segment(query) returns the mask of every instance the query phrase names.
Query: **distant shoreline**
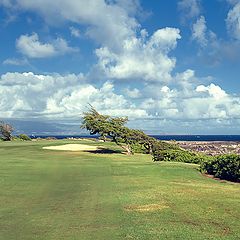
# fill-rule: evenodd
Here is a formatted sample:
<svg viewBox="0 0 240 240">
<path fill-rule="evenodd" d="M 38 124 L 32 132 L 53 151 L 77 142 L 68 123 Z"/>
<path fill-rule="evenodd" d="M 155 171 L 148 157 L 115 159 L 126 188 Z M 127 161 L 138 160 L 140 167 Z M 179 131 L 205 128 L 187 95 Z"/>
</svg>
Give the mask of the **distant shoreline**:
<svg viewBox="0 0 240 240">
<path fill-rule="evenodd" d="M 240 135 L 149 135 L 159 140 L 163 140 L 167 141 L 174 140 L 180 142 L 178 141 L 195 142 L 240 142 Z M 92 135 L 30 135 L 30 137 L 34 139 L 39 138 L 54 138 L 58 139 L 81 138 L 92 138 L 96 139 L 100 136 Z"/>
</svg>

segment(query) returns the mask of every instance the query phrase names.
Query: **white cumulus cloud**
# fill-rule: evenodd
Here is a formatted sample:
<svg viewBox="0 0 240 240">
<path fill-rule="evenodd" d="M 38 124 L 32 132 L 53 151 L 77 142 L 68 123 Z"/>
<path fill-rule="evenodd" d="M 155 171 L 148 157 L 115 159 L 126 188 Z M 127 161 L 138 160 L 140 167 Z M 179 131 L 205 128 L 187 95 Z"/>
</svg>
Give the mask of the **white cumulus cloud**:
<svg viewBox="0 0 240 240">
<path fill-rule="evenodd" d="M 107 45 L 112 48 L 119 48 L 121 41 L 135 34 L 135 30 L 139 25 L 134 17 L 130 17 L 129 14 L 128 4 L 124 4 L 123 1 L 87 0 L 89 1 L 81 0 L 57 0 L 53 1 L 45 0 L 37 1 L 27 0 L 18 0 L 8 1 L 6 0 L 5 6 L 16 8 L 23 10 L 32 11 L 36 12 L 42 16 L 48 24 L 54 24 L 62 21 L 66 21 L 80 24 L 87 25 L 87 29 L 86 34 L 97 42 L 103 45 Z M 133 1 L 131 5 L 131 13 L 134 14 L 134 8 L 137 8 L 137 1 Z"/>
<path fill-rule="evenodd" d="M 126 95 L 129 97 L 135 99 L 133 98 L 137 98 L 141 97 L 141 93 L 139 89 L 135 88 L 133 89 L 126 88 L 128 89 L 125 89 Z"/>
<path fill-rule="evenodd" d="M 23 0 L 12 0 L 13 5 L 22 10 L 33 11 L 41 15 L 47 23 L 51 24 L 62 21 L 71 22 L 75 25 L 78 24 L 86 27 L 85 34 L 94 40 L 100 45 L 95 52 L 98 58 L 97 65 L 106 78 L 121 79 L 137 78 L 149 81 L 169 81 L 171 78 L 171 72 L 175 66 L 176 61 L 174 57 L 169 56 L 170 51 L 176 47 L 177 41 L 181 38 L 179 29 L 173 28 L 168 28 L 158 29 L 149 37 L 146 30 L 142 29 L 135 16 L 140 8 L 139 0 L 129 1 L 121 0 L 115 1 L 93 0 L 86 1 L 84 0 L 59 0 L 53 1 L 43 0 L 39 1 Z M 56 41 L 44 43 L 40 41 L 37 34 L 31 35 L 24 35 L 19 38 L 17 42 L 17 48 L 25 55 L 32 58 L 48 57 L 68 52 L 72 50 L 63 39 L 57 39 Z M 79 35 L 78 29 L 71 27 L 72 35 L 77 36 Z"/>
<path fill-rule="evenodd" d="M 69 118 L 67 117 L 79 118 L 81 113 L 84 111 L 88 103 L 90 103 L 99 110 L 108 114 L 121 116 L 125 115 L 136 118 L 141 117 L 146 117 L 147 113 L 143 109 L 139 109 L 124 96 L 115 93 L 114 85 L 110 82 L 106 82 L 99 88 L 86 82 L 85 76 L 81 74 L 77 75 L 74 74 L 62 75 L 57 74 L 53 75 L 38 75 L 31 72 L 24 73 L 7 73 L 2 75 L 0 79 L 0 93 L 1 97 L 0 106 L 0 115 L 7 117 L 17 117 L 28 118 L 35 117 L 62 118 Z"/>
<path fill-rule="evenodd" d="M 226 21 L 228 30 L 231 35 L 234 39 L 240 40 L 240 2 L 237 2 L 233 7 L 228 13 L 228 15 Z"/>
<path fill-rule="evenodd" d="M 77 38 L 79 38 L 81 36 L 80 31 L 80 30 L 72 26 L 71 25 L 70 30 L 71 35 Z"/>
<path fill-rule="evenodd" d="M 182 12 L 182 21 L 186 21 L 187 19 L 191 19 L 199 16 L 201 12 L 200 0 L 182 0 L 178 2 L 178 6 L 179 10 Z"/>
<path fill-rule="evenodd" d="M 207 36 L 206 38 L 207 30 L 206 21 L 204 16 L 202 16 L 193 24 L 192 31 L 192 39 L 197 41 L 200 45 L 200 46 L 205 47 L 207 44 Z"/>
<path fill-rule="evenodd" d="M 225 97 L 227 97 L 227 95 L 225 91 L 220 88 L 221 87 L 214 85 L 216 84 L 211 84 L 208 86 L 201 85 L 197 86 L 196 91 L 199 92 L 207 92 L 209 95 L 210 96 L 216 99 L 221 99 Z"/>
<path fill-rule="evenodd" d="M 142 31 L 142 35 L 138 38 L 137 37 L 133 37 L 124 41 L 122 51 L 118 52 L 111 51 L 108 47 L 103 47 L 96 50 L 96 54 L 99 59 L 98 65 L 101 70 L 110 78 L 123 79 L 132 79 L 130 78 L 139 79 L 143 79 L 147 81 L 167 81 L 171 80 L 171 72 L 175 66 L 175 58 L 170 58 L 168 55 L 169 52 L 176 47 L 177 40 L 181 38 L 179 30 L 174 28 L 163 28 L 165 29 L 160 29 L 154 32 L 152 36 L 148 37 L 146 31 Z"/>
<path fill-rule="evenodd" d="M 4 66 L 5 65 L 10 65 L 21 66 L 26 65 L 28 64 L 28 60 L 24 58 L 25 59 L 10 58 L 6 59 L 3 61 Z"/>
<path fill-rule="evenodd" d="M 39 41 L 39 37 L 37 33 L 33 33 L 32 35 L 21 35 L 16 41 L 16 46 L 19 51 L 24 55 L 30 58 L 43 58 L 55 56 L 60 55 L 64 55 L 62 54 L 73 52 L 78 50 L 68 46 L 67 42 L 63 39 L 62 38 L 58 38 L 51 43 L 43 43 Z"/>
</svg>

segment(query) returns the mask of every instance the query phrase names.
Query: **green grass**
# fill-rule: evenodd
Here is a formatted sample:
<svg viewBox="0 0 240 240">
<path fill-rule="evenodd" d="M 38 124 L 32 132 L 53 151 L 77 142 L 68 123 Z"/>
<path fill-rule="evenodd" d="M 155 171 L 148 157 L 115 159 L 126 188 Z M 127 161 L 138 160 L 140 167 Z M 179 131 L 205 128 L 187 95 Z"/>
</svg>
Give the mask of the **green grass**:
<svg viewBox="0 0 240 240">
<path fill-rule="evenodd" d="M 149 155 L 140 155 L 128 156 L 121 154 L 98 154 L 83 152 L 68 152 L 43 150 L 42 146 L 63 144 L 77 141 L 57 141 L 21 142 L 0 142 L 0 239 L 4 240 L 67 239 L 71 240 L 98 239 L 108 240 L 117 239 L 177 239 L 181 240 L 204 239 L 240 239 L 240 184 L 217 181 L 203 176 L 196 170 L 197 166 L 191 164 L 162 162 L 153 164 Z M 104 145 L 114 149 L 118 148 L 109 143 Z M 89 144 L 88 140 L 80 142 Z"/>
</svg>

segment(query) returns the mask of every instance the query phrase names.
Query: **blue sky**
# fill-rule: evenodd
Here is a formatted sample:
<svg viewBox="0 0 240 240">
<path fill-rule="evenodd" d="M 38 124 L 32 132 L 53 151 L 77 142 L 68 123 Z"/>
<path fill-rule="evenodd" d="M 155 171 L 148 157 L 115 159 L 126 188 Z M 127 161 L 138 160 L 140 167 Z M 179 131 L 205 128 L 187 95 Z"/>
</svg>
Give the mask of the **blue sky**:
<svg viewBox="0 0 240 240">
<path fill-rule="evenodd" d="M 0 118 L 13 123 L 17 132 L 25 132 L 29 134 L 81 134 L 79 127 L 82 112 L 86 110 L 87 103 L 91 103 L 99 112 L 116 116 L 129 116 L 129 127 L 142 129 L 151 134 L 240 134 L 240 69 L 240 0 L 181 0 L 159 1 L 137 0 L 57 0 L 53 1 L 43 0 L 0 0 L 0 111 Z"/>
</svg>

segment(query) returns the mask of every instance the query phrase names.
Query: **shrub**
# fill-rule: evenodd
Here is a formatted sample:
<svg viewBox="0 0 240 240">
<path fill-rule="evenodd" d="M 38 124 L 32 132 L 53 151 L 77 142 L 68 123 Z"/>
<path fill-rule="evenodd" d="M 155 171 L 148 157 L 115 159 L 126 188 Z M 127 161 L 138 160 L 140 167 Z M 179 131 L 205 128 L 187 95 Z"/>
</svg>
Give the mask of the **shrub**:
<svg viewBox="0 0 240 240">
<path fill-rule="evenodd" d="M 207 156 L 199 154 L 184 150 L 180 149 L 167 149 L 169 150 L 156 151 L 153 155 L 153 160 L 156 161 L 168 161 L 181 162 L 198 164 L 205 160 L 207 158 L 208 158 Z"/>
<path fill-rule="evenodd" d="M 159 152 L 165 150 L 180 150 L 180 148 L 177 144 L 173 143 L 166 142 L 162 141 L 155 141 L 153 144 L 152 150 L 154 154 L 154 152 Z"/>
<path fill-rule="evenodd" d="M 31 141 L 31 138 L 25 134 L 21 134 L 17 137 L 20 137 L 18 138 L 24 141 Z"/>
<path fill-rule="evenodd" d="M 20 136 L 12 136 L 12 140 L 15 141 L 22 140 L 18 137 Z"/>
<path fill-rule="evenodd" d="M 147 154 L 147 150 L 140 144 L 138 143 L 134 143 L 136 144 L 132 144 L 131 146 L 133 153 L 138 153 Z"/>
<path fill-rule="evenodd" d="M 219 178 L 234 181 L 240 181 L 240 156 L 235 154 L 229 154 L 225 155 L 215 156 L 212 160 L 207 160 L 202 162 L 200 166 L 201 171 L 209 174 Z"/>
</svg>

